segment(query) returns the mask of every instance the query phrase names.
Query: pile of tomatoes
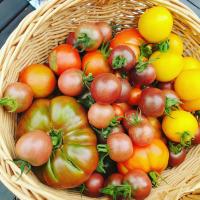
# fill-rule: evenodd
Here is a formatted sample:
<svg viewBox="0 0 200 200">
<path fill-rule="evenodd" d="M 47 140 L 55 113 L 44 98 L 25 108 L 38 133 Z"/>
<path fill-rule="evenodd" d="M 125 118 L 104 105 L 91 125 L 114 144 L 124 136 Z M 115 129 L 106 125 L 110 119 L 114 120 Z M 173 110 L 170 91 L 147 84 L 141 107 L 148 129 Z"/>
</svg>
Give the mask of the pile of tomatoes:
<svg viewBox="0 0 200 200">
<path fill-rule="evenodd" d="M 149 195 L 152 187 L 158 186 L 160 173 L 168 167 L 177 166 L 183 162 L 191 145 L 200 143 L 200 135 L 198 119 L 200 107 L 200 62 L 192 57 L 183 57 L 183 42 L 179 35 L 171 33 L 173 25 L 173 18 L 170 12 L 164 7 L 156 6 L 145 11 L 139 18 L 138 29 L 132 28 L 120 30 L 119 25 L 112 26 L 105 22 L 89 23 L 80 24 L 74 32 L 70 32 L 65 43 L 56 47 L 50 52 L 48 64 L 33 64 L 24 68 L 19 75 L 19 82 L 10 84 L 4 91 L 4 97 L 0 99 L 0 105 L 10 112 L 20 112 L 16 134 L 16 158 L 15 163 L 20 167 L 21 171 L 32 169 L 44 183 L 52 187 L 61 189 L 76 188 L 88 196 L 97 197 L 104 194 L 116 198 L 126 199 L 132 197 L 138 200 L 143 199 Z M 114 28 L 118 30 L 117 34 Z"/>
</svg>

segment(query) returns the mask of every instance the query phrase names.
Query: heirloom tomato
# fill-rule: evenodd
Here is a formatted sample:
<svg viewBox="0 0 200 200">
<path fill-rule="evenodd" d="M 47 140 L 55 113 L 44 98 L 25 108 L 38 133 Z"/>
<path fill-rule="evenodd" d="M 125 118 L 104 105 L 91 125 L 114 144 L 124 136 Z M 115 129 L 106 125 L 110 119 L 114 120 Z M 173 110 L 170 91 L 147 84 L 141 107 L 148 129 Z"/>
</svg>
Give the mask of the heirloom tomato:
<svg viewBox="0 0 200 200">
<path fill-rule="evenodd" d="M 97 25 L 103 37 L 103 43 L 109 42 L 111 40 L 112 36 L 112 28 L 108 23 L 104 22 L 96 22 L 95 24 Z"/>
<path fill-rule="evenodd" d="M 192 57 L 184 57 L 183 60 L 183 67 L 182 71 L 188 70 L 199 69 L 200 69 L 200 61 Z"/>
<path fill-rule="evenodd" d="M 162 140 L 158 139 L 154 139 L 150 145 L 143 147 L 134 146 L 133 149 L 133 154 L 131 158 L 124 162 L 118 163 L 118 169 L 120 173 L 125 174 L 134 169 L 141 169 L 148 173 L 148 172 L 152 171 L 161 172 L 167 167 L 168 163 L 169 156 L 169 152 L 167 147 Z"/>
<path fill-rule="evenodd" d="M 78 104 L 74 98 L 65 96 L 59 96 L 52 99 L 42 99 L 36 100 L 25 114 L 19 120 L 17 132 L 17 138 L 31 131 L 39 130 L 48 132 L 52 139 L 54 147 L 50 159 L 41 169 L 42 178 L 49 186 L 62 189 L 75 187 L 81 184 L 87 180 L 96 168 L 98 163 L 98 155 L 96 147 L 97 140 L 95 135 L 91 128 L 89 127 L 86 114 L 83 108 Z"/>
</svg>

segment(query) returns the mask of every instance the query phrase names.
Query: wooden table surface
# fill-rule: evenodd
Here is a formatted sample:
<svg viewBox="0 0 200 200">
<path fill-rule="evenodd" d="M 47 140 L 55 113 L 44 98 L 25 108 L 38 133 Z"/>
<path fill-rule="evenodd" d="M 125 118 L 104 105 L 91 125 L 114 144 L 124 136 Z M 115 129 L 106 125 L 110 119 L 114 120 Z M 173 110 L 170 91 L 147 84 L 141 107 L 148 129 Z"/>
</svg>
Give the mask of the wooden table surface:
<svg viewBox="0 0 200 200">
<path fill-rule="evenodd" d="M 7 38 L 10 34 L 17 26 L 24 17 L 28 14 L 35 9 L 34 7 L 29 4 L 27 0 L 0 0 L 0 47 L 3 45 Z M 0 200 L 12 200 L 16 199 L 14 195 L 9 191 L 7 189 L 4 185 L 0 183 Z M 187 5 L 199 16 L 200 16 L 200 0 L 180 0 Z"/>
</svg>

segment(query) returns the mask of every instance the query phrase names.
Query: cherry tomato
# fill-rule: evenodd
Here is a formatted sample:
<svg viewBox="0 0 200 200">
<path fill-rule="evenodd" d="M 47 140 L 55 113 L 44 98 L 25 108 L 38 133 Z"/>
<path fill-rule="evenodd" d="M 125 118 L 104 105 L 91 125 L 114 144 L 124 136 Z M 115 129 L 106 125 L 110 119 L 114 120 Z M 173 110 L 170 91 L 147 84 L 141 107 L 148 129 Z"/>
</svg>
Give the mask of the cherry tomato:
<svg viewBox="0 0 200 200">
<path fill-rule="evenodd" d="M 137 200 L 142 200 L 146 198 L 150 193 L 152 188 L 151 180 L 150 179 L 144 171 L 139 169 L 135 169 L 127 173 L 124 177 L 123 182 L 126 183 L 130 184 L 132 187 L 132 196 Z"/>
<path fill-rule="evenodd" d="M 177 35 L 173 33 L 171 33 L 168 39 L 169 39 L 169 50 L 167 51 L 174 53 L 182 55 L 183 53 L 183 41 L 180 36 Z"/>
<path fill-rule="evenodd" d="M 58 80 L 58 86 L 60 91 L 65 95 L 72 96 L 76 96 L 80 95 L 83 89 L 83 83 L 82 76 L 83 74 L 81 70 L 77 69 L 69 69 L 65 71 L 60 75 L 60 76 Z"/>
<path fill-rule="evenodd" d="M 111 40 L 112 38 L 112 29 L 110 25 L 108 23 L 104 22 L 96 22 L 95 24 L 97 25 L 103 37 L 103 42 L 105 43 Z"/>
<path fill-rule="evenodd" d="M 131 72 L 131 81 L 135 84 L 145 85 L 149 85 L 155 81 L 156 77 L 156 75 L 155 70 L 151 64 L 148 64 L 146 68 L 143 70 L 142 71 L 138 69 L 133 69 Z"/>
<path fill-rule="evenodd" d="M 6 88 L 3 95 L 3 98 L 0 99 L 0 106 L 4 106 L 5 109 L 10 112 L 16 112 L 18 113 L 23 112 L 29 108 L 32 103 L 33 97 L 33 93 L 31 87 L 23 83 L 17 82 L 15 83 L 9 84 Z"/>
<path fill-rule="evenodd" d="M 125 131 L 122 125 L 119 125 L 113 128 L 112 129 L 110 134 L 119 133 L 120 132 L 124 133 Z"/>
<path fill-rule="evenodd" d="M 84 73 L 87 75 L 90 73 L 92 73 L 93 77 L 95 77 L 100 74 L 105 73 L 111 72 L 111 70 L 106 57 L 105 56 L 100 50 L 96 50 L 96 51 L 89 52 L 85 54 L 82 60 L 82 70 L 86 72 Z"/>
<path fill-rule="evenodd" d="M 162 89 L 166 89 L 173 90 L 174 89 L 173 82 L 174 81 L 169 81 L 171 82 L 159 82 L 158 84 L 158 88 Z"/>
<path fill-rule="evenodd" d="M 48 161 L 50 156 L 52 152 L 52 144 L 50 136 L 46 133 L 38 130 L 39 131 L 33 131 L 23 135 L 17 142 L 16 145 L 16 153 L 17 157 L 28 162 L 33 166 L 40 166 L 44 164 Z"/>
<path fill-rule="evenodd" d="M 103 188 L 104 184 L 104 178 L 101 174 L 97 173 L 93 173 L 85 183 L 86 188 L 85 190 L 85 194 L 91 197 L 99 197 L 101 193 L 101 189 Z"/>
<path fill-rule="evenodd" d="M 135 88 L 137 87 L 131 89 L 129 98 L 128 103 L 131 105 L 138 105 L 139 102 L 141 97 L 142 91 L 140 88 Z"/>
<path fill-rule="evenodd" d="M 77 29 L 76 28 L 75 34 L 77 42 L 77 44 L 82 50 L 91 51 L 98 49 L 98 48 L 101 44 L 103 40 L 103 37 L 101 32 L 98 26 L 93 23 L 81 23 Z"/>
<path fill-rule="evenodd" d="M 128 46 L 122 45 L 120 45 L 112 49 L 111 53 L 108 60 L 110 65 L 114 69 L 120 69 L 122 68 L 128 71 L 133 68 L 136 63 L 136 57 L 133 51 Z"/>
<path fill-rule="evenodd" d="M 123 175 L 122 175 L 118 173 L 113 173 L 115 174 L 110 175 L 107 180 L 106 183 L 106 185 L 115 185 L 113 186 L 121 185 L 123 180 Z"/>
<path fill-rule="evenodd" d="M 118 105 L 118 106 L 122 108 L 120 109 L 122 109 L 124 113 L 131 109 L 132 109 L 130 105 L 126 103 L 115 103 L 112 105 Z"/>
<path fill-rule="evenodd" d="M 142 113 L 146 115 L 147 116 L 155 117 L 159 117 L 163 115 L 165 108 L 165 97 L 161 90 L 160 90 L 156 88 L 147 88 L 143 90 L 139 103 L 139 108 L 141 109 Z"/>
<path fill-rule="evenodd" d="M 176 152 L 170 151 L 169 154 L 169 165 L 172 167 L 180 165 L 185 159 L 186 157 L 186 151 L 183 147 L 181 151 L 180 149 L 180 152 L 174 153 Z"/>
<path fill-rule="evenodd" d="M 136 145 L 141 146 L 145 146 L 150 144 L 155 137 L 154 136 L 154 129 L 152 125 L 148 122 L 141 122 L 136 125 L 131 126 L 128 131 L 129 135 L 132 140 L 132 142 Z"/>
<path fill-rule="evenodd" d="M 89 123 L 95 127 L 100 129 L 102 128 L 106 128 L 114 117 L 115 117 L 115 112 L 112 106 L 110 105 L 104 105 L 96 103 L 90 107 L 90 108 L 88 112 L 88 117 Z"/>
<path fill-rule="evenodd" d="M 174 91 L 174 90 L 167 89 L 163 89 L 162 91 L 166 98 L 168 98 L 179 99 L 177 95 Z"/>
<path fill-rule="evenodd" d="M 197 133 L 194 138 L 193 137 L 192 143 L 198 145 L 196 144 L 200 144 L 200 127 L 198 127 L 198 129 Z"/>
<path fill-rule="evenodd" d="M 109 155 L 111 159 L 117 162 L 122 162 L 127 160 L 132 156 L 133 150 L 133 146 L 131 140 L 126 134 L 122 133 L 117 133 L 113 134 L 110 134 L 108 137 L 107 142 L 109 149 Z"/>
<path fill-rule="evenodd" d="M 136 58 L 136 62 L 138 62 L 140 54 L 140 50 L 139 46 L 138 46 L 134 44 L 129 43 L 125 43 L 122 45 L 125 45 L 129 47 L 134 53 Z"/>
<path fill-rule="evenodd" d="M 59 75 L 66 70 L 72 68 L 81 69 L 81 59 L 78 50 L 73 47 L 72 45 L 68 44 L 61 44 L 53 49 L 49 56 L 49 65 L 52 70 L 58 75 Z"/>
<path fill-rule="evenodd" d="M 115 104 L 113 106 L 112 104 L 115 114 L 115 116 L 119 118 L 117 119 L 121 121 L 122 120 L 124 116 L 124 112 L 122 108 L 119 106 Z"/>
<path fill-rule="evenodd" d="M 160 130 L 162 128 L 161 125 L 160 121 L 156 118 L 154 117 L 147 117 L 148 120 L 155 129 Z"/>
<path fill-rule="evenodd" d="M 20 72 L 19 79 L 19 81 L 25 83 L 30 86 L 33 92 L 35 98 L 47 97 L 49 95 L 53 92 L 56 86 L 56 79 L 52 71 L 47 66 L 40 64 L 33 64 L 28 66 Z"/>
<path fill-rule="evenodd" d="M 97 76 L 93 81 L 91 85 L 91 94 L 94 99 L 97 103 L 108 104 L 110 104 L 114 102 L 120 97 L 122 86 L 120 79 L 119 79 L 114 75 L 110 73 L 105 73 Z"/>
<path fill-rule="evenodd" d="M 125 29 L 118 33 L 116 35 L 111 42 L 110 46 L 111 48 L 115 48 L 116 46 L 121 45 L 126 43 L 133 44 L 137 46 L 139 46 L 144 43 L 144 39 L 143 38 L 138 31 L 134 28 L 129 28 L 131 29 Z"/>
<path fill-rule="evenodd" d="M 76 32 L 69 32 L 68 36 L 66 40 L 66 44 L 70 44 L 70 45 L 74 46 L 76 42 L 75 33 Z"/>
<path fill-rule="evenodd" d="M 131 86 L 129 82 L 127 82 L 129 81 L 125 79 L 121 79 L 121 83 L 122 87 L 120 96 L 117 100 L 116 102 L 123 103 L 123 102 L 127 102 L 129 98 L 131 90 Z"/>
<path fill-rule="evenodd" d="M 191 57 L 187 56 L 189 57 L 184 57 L 183 60 L 183 67 L 182 71 L 194 69 L 200 69 L 200 61 L 193 57 Z"/>
</svg>

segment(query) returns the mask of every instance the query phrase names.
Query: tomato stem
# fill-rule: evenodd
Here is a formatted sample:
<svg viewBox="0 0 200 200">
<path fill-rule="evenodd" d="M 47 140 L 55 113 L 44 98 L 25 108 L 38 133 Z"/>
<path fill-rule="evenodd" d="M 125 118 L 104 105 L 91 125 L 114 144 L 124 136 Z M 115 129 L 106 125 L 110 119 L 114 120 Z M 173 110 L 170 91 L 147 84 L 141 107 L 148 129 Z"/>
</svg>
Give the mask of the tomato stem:
<svg viewBox="0 0 200 200">
<path fill-rule="evenodd" d="M 95 103 L 95 100 L 92 98 L 91 93 L 86 93 L 77 100 L 78 102 L 79 103 L 85 107 L 87 109 L 89 109 L 91 106 L 92 105 Z"/>
<path fill-rule="evenodd" d="M 177 154 L 181 152 L 183 148 L 183 146 L 179 143 L 180 144 L 175 144 L 169 141 L 168 143 L 169 147 L 169 150 L 175 154 Z"/>
<path fill-rule="evenodd" d="M 139 113 L 137 109 L 136 113 L 132 113 L 130 117 L 130 118 L 125 116 L 125 119 L 129 122 L 127 123 L 131 126 L 134 126 L 139 125 L 142 121 L 141 117 L 142 119 L 141 115 L 141 111 L 140 109 Z"/>
<path fill-rule="evenodd" d="M 110 154 L 107 153 L 102 153 L 99 155 L 100 157 L 97 168 L 96 169 L 97 172 L 105 174 L 106 172 L 104 168 L 105 166 L 104 162 L 105 158 Z"/>
<path fill-rule="evenodd" d="M 109 56 L 111 51 L 109 47 L 110 43 L 109 45 L 109 42 L 105 43 L 104 42 L 101 46 L 100 50 L 106 60 Z"/>
<path fill-rule="evenodd" d="M 19 105 L 18 104 L 15 99 L 4 97 L 6 98 L 1 98 L 0 100 L 0 104 L 1 106 L 5 106 L 8 107 L 10 112 L 15 112 L 17 109 Z"/>
<path fill-rule="evenodd" d="M 157 60 L 159 58 L 154 59 L 150 59 L 147 61 L 143 61 L 143 57 L 140 56 L 138 62 L 135 67 L 137 73 L 142 73 L 148 66 L 150 64 Z"/>
<path fill-rule="evenodd" d="M 20 178 L 23 174 L 25 171 L 25 169 L 27 169 L 26 172 L 27 175 L 30 171 L 31 169 L 31 164 L 28 162 L 24 160 L 18 159 L 13 160 L 13 162 L 19 167 L 21 172 L 18 178 Z"/>
<path fill-rule="evenodd" d="M 81 47 L 80 52 L 86 51 L 85 50 L 85 49 L 92 45 L 93 42 L 92 41 L 90 37 L 87 37 L 89 36 L 85 33 L 80 33 L 74 46 L 75 48 L 80 47 Z"/>
<path fill-rule="evenodd" d="M 169 116 L 170 116 L 171 111 L 176 110 L 180 107 L 179 106 L 182 102 L 177 98 L 172 98 L 166 97 L 165 104 L 165 114 Z"/>
<path fill-rule="evenodd" d="M 158 181 L 159 178 L 163 181 L 168 184 L 166 181 L 158 172 L 154 171 L 150 171 L 148 174 L 149 177 L 152 183 L 152 186 L 155 187 L 159 186 Z"/>
<path fill-rule="evenodd" d="M 84 69 L 82 76 L 82 81 L 84 86 L 89 90 L 90 90 L 90 86 L 92 82 L 94 79 L 93 75 L 91 74 L 93 73 L 89 73 L 87 76 L 86 73 L 88 65 L 88 63 L 87 63 Z"/>
<path fill-rule="evenodd" d="M 57 150 L 62 144 L 62 134 L 63 134 L 62 130 L 58 130 L 58 131 L 51 129 L 53 130 L 50 130 L 49 134 L 51 138 L 53 146 L 53 151 Z"/>
<path fill-rule="evenodd" d="M 112 61 L 112 65 L 113 69 L 119 69 L 125 66 L 127 62 L 127 59 L 125 57 L 121 56 L 116 56 Z"/>
<path fill-rule="evenodd" d="M 140 55 L 141 57 L 145 57 L 148 58 L 153 52 L 152 51 L 152 47 L 148 44 L 142 44 L 140 47 Z"/>
<path fill-rule="evenodd" d="M 167 52 L 168 51 L 170 46 L 169 43 L 169 39 L 165 40 L 167 41 L 160 42 L 160 43 L 156 45 L 157 49 L 161 52 Z"/>
<path fill-rule="evenodd" d="M 181 136 L 181 138 L 180 143 L 183 147 L 188 148 L 191 146 L 191 141 L 192 139 L 190 134 L 186 131 L 184 131 Z"/>
</svg>

